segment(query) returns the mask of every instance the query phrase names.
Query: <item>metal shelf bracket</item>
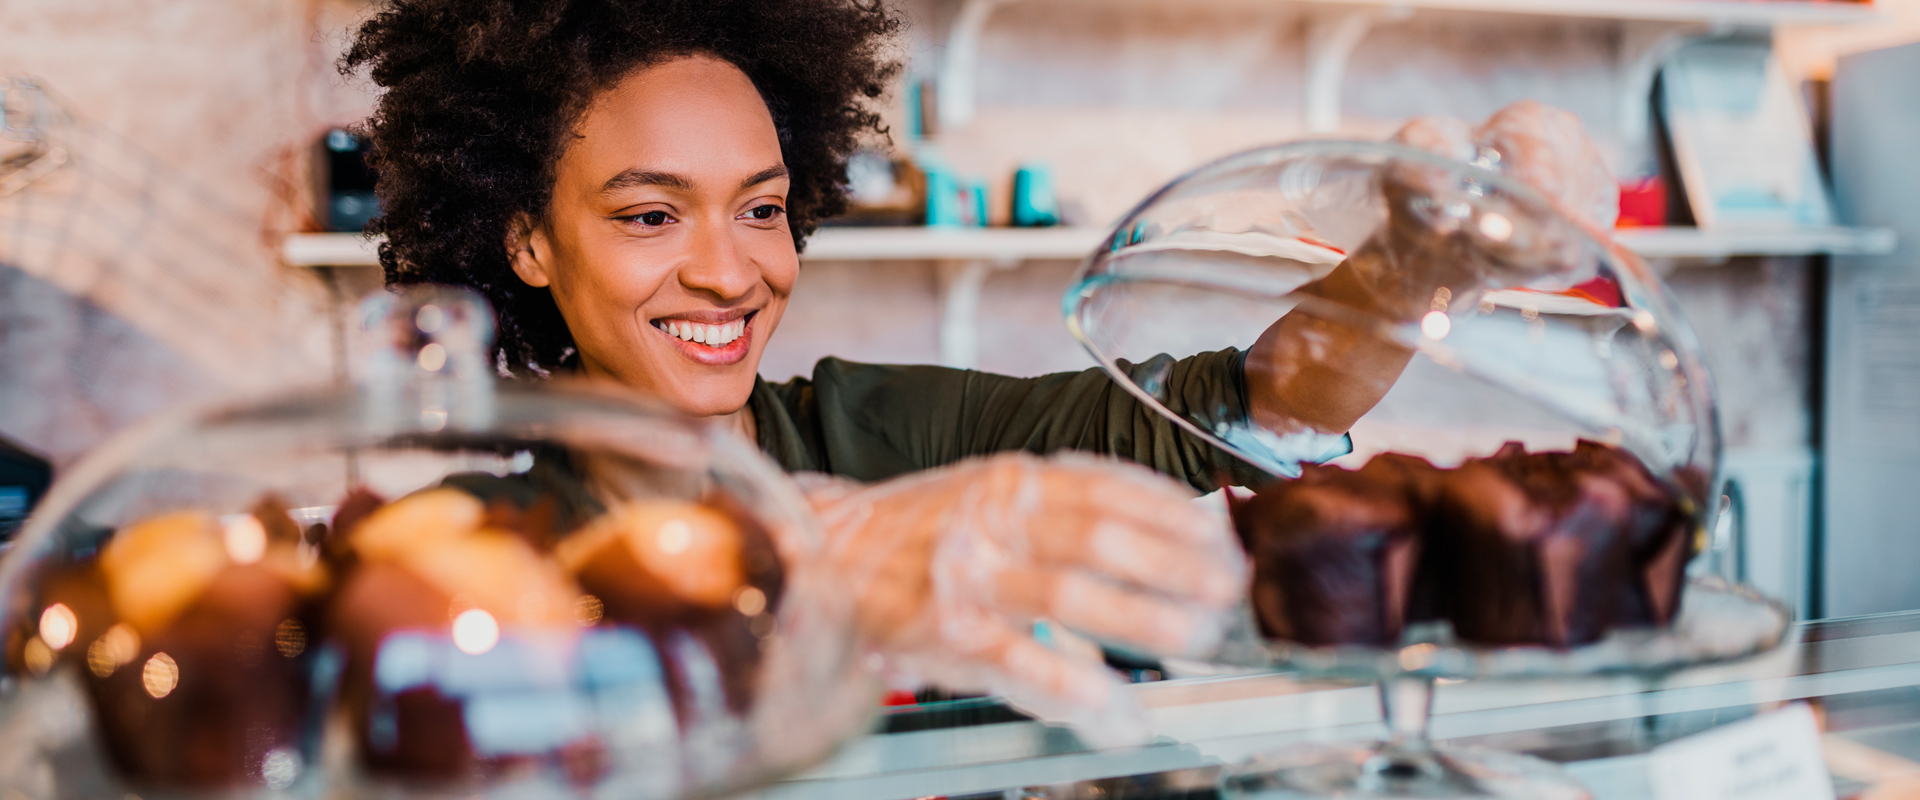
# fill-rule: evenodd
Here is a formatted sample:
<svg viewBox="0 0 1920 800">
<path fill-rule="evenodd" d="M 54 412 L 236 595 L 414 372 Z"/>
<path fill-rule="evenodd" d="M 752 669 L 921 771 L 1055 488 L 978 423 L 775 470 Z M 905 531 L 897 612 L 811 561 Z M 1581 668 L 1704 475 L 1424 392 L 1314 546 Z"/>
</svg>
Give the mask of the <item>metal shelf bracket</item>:
<svg viewBox="0 0 1920 800">
<path fill-rule="evenodd" d="M 976 93 L 979 50 L 984 29 L 994 10 L 999 6 L 1013 0 L 964 0 L 949 27 L 938 74 L 937 114 L 942 129 L 958 128 L 970 122 L 976 110 Z"/>
<path fill-rule="evenodd" d="M 938 342 L 941 365 L 964 369 L 978 368 L 980 344 L 980 303 L 983 285 L 993 271 L 1015 268 L 1021 264 L 1021 259 L 944 260 L 937 263 L 940 315 L 938 323 Z"/>
<path fill-rule="evenodd" d="M 1348 61 L 1356 47 L 1376 25 L 1404 20 L 1411 16 L 1412 8 L 1400 5 L 1313 12 L 1307 24 L 1305 42 L 1306 72 L 1303 115 L 1308 132 L 1331 133 L 1339 130 L 1341 117 L 1341 90 Z"/>
</svg>

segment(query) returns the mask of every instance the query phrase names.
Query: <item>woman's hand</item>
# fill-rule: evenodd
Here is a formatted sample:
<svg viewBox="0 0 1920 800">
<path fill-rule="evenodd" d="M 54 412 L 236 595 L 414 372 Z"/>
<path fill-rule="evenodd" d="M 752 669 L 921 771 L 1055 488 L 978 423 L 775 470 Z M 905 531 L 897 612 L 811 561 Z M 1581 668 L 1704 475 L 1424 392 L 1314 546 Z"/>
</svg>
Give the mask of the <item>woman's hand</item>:
<svg viewBox="0 0 1920 800">
<path fill-rule="evenodd" d="M 1353 264 L 1377 295 L 1372 308 L 1404 321 L 1473 301 L 1479 291 L 1500 286 L 1559 284 L 1567 287 L 1591 277 L 1597 265 L 1593 251 L 1576 233 L 1520 203 L 1508 193 L 1484 190 L 1447 170 L 1402 163 L 1389 171 L 1382 184 L 1390 216 L 1382 234 L 1354 253 Z M 1618 187 L 1595 144 L 1572 113 L 1531 101 L 1522 101 L 1503 108 L 1476 129 L 1452 118 L 1424 117 L 1409 121 L 1393 140 L 1452 159 L 1470 162 L 1516 179 L 1543 195 L 1552 209 L 1604 242 L 1617 216 Z"/>
<path fill-rule="evenodd" d="M 1392 168 L 1381 183 L 1388 214 L 1384 227 L 1329 275 L 1299 291 L 1402 324 L 1419 320 L 1427 313 L 1472 308 L 1482 291 L 1503 286 L 1556 284 L 1568 287 L 1590 277 L 1598 263 L 1593 247 L 1564 226 L 1551 224 L 1501 192 L 1482 192 L 1460 180 L 1452 170 L 1402 163 Z M 1292 312 L 1271 326 L 1250 350 L 1246 368 L 1251 415 L 1256 423 L 1279 434 L 1309 429 L 1324 433 L 1344 433 L 1390 390 L 1413 355 L 1410 350 L 1338 319 Z M 1604 242 L 1617 214 L 1618 187 L 1593 143 L 1572 113 L 1524 100 L 1500 110 L 1477 129 L 1455 118 L 1414 118 L 1395 135 L 1395 141 L 1454 159 L 1478 163 L 1521 181 L 1543 194 L 1553 208 Z"/>
<path fill-rule="evenodd" d="M 1087 735 L 1115 743 L 1144 739 L 1144 721 L 1116 675 L 1093 657 L 1048 648 L 1031 635 L 1035 621 L 1050 620 L 1081 633 L 1167 655 L 1203 655 L 1219 642 L 1227 615 L 1247 590 L 1245 559 L 1222 518 L 1195 505 L 1189 490 L 1137 465 L 1073 454 L 1049 457 L 1009 454 L 979 459 L 866 487 L 815 486 L 811 493 L 829 531 L 825 567 L 856 594 L 863 632 L 891 672 L 954 690 L 996 693 L 1042 718 L 1074 723 Z"/>
<path fill-rule="evenodd" d="M 1394 141 L 1471 163 L 1486 157 L 1491 168 L 1524 182 L 1545 195 L 1564 214 L 1594 228 L 1603 236 L 1611 230 L 1618 214 L 1618 184 L 1605 163 L 1598 148 L 1577 117 L 1567 111 L 1533 101 L 1521 101 L 1502 108 L 1475 130 L 1456 118 L 1420 117 L 1410 121 L 1395 134 Z"/>
</svg>

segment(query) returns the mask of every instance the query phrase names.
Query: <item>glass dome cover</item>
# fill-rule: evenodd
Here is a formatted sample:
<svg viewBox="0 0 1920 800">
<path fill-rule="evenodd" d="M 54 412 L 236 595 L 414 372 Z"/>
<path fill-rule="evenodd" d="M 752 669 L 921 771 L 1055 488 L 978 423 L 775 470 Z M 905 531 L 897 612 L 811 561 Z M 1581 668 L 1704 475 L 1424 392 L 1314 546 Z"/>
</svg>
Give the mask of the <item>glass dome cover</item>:
<svg viewBox="0 0 1920 800">
<path fill-rule="evenodd" d="M 1359 745 L 1301 745 L 1262 755 L 1223 771 L 1219 791 L 1226 798 L 1583 798 L 1591 795 L 1555 765 L 1525 756 L 1435 745 L 1426 728 L 1436 680 L 1665 673 L 1685 666 L 1750 657 L 1782 643 L 1789 617 L 1778 604 L 1711 578 L 1685 578 L 1710 522 L 1720 444 L 1711 388 L 1693 336 L 1656 275 L 1538 192 L 1497 172 L 1502 154 L 1483 150 L 1474 165 L 1391 144 L 1320 141 L 1268 147 L 1213 162 L 1177 179 L 1124 216 L 1105 245 L 1084 262 L 1064 301 L 1068 327 L 1123 388 L 1181 428 L 1252 465 L 1217 481 L 1262 489 L 1228 506 L 1253 567 L 1245 616 L 1211 660 L 1224 665 L 1285 668 L 1303 677 L 1379 680 L 1387 740 Z"/>
<path fill-rule="evenodd" d="M 1386 450 L 1419 455 L 1444 468 L 1519 441 L 1529 450 L 1570 450 L 1580 438 L 1620 447 L 1686 493 L 1703 528 L 1711 509 L 1720 443 L 1711 385 L 1694 336 L 1661 282 L 1641 260 L 1574 219 L 1532 188 L 1497 172 L 1497 154 L 1472 165 L 1395 144 L 1316 140 L 1249 151 L 1197 168 L 1146 199 L 1121 220 L 1107 244 L 1084 262 L 1064 300 L 1068 327 L 1121 386 L 1184 428 L 1273 475 L 1297 477 L 1302 463 L 1357 465 Z M 1247 394 L 1264 374 L 1289 378 L 1316 371 L 1334 379 L 1309 386 L 1360 385 L 1361 412 L 1350 425 L 1326 425 L 1316 411 L 1250 413 L 1251 397 L 1240 407 L 1195 407 L 1172 389 L 1173 358 L 1230 348 L 1246 352 Z M 1312 329 L 1263 362 L 1260 338 L 1289 315 Z M 1400 351 L 1404 370 L 1352 362 L 1384 351 Z"/>
<path fill-rule="evenodd" d="M 58 484 L 0 562 L 0 782 L 22 797 L 424 795 L 687 797 L 740 789 L 813 762 L 865 727 L 877 690 L 857 664 L 851 604 L 804 567 L 821 542 L 816 520 L 791 480 L 744 441 L 664 409 L 581 385 L 496 383 L 484 357 L 492 316 L 477 297 L 450 289 L 375 296 L 362 313 L 373 343 L 359 386 L 159 418 L 103 446 Z"/>
</svg>

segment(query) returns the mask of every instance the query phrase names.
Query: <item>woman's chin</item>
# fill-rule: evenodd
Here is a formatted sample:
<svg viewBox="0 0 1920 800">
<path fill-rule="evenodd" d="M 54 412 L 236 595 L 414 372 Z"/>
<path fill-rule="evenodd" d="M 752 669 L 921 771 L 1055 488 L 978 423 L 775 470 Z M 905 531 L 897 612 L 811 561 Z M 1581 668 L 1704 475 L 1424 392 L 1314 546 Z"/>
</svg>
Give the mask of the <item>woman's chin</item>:
<svg viewBox="0 0 1920 800">
<path fill-rule="evenodd" d="M 716 417 L 735 413 L 747 405 L 756 382 L 757 375 L 753 367 L 758 358 L 741 358 L 726 366 L 675 370 L 671 388 L 660 397 L 682 413 L 697 417 Z"/>
</svg>

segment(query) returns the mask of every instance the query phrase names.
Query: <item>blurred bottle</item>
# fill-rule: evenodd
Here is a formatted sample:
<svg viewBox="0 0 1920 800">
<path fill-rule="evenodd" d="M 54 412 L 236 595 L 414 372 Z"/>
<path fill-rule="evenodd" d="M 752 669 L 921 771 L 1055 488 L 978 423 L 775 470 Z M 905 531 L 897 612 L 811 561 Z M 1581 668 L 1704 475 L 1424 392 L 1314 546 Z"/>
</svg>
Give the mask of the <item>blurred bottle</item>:
<svg viewBox="0 0 1920 800">
<path fill-rule="evenodd" d="M 328 130 L 321 138 L 315 161 L 318 173 L 316 183 L 321 189 L 324 212 L 323 224 L 331 231 L 356 232 L 364 230 L 369 220 L 380 213 L 375 191 L 375 176 L 365 160 L 370 145 L 365 139 L 343 129 Z"/>
<path fill-rule="evenodd" d="M 956 176 L 943 166 L 930 166 L 926 169 L 925 224 L 930 227 L 962 227 L 964 222 L 959 185 Z"/>
</svg>

